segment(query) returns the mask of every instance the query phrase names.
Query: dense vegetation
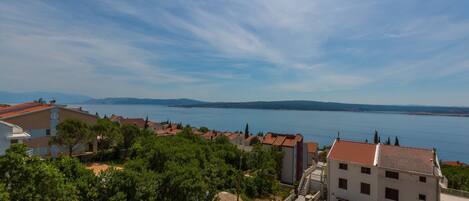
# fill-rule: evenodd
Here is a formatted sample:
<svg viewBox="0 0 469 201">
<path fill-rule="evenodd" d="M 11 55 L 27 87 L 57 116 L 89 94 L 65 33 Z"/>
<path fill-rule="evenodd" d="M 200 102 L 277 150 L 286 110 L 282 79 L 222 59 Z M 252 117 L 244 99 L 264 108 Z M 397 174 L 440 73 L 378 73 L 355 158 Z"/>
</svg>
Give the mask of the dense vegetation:
<svg viewBox="0 0 469 201">
<path fill-rule="evenodd" d="M 445 175 L 448 180 L 448 187 L 451 188 L 460 190 L 469 191 L 469 167 L 459 166 L 453 166 L 443 165 L 442 168 L 443 175 Z"/>
<path fill-rule="evenodd" d="M 327 111 L 346 111 L 369 112 L 391 112 L 404 113 L 427 114 L 436 114 L 469 116 L 469 108 L 465 107 L 451 107 L 429 106 L 411 106 L 389 105 L 379 105 L 357 104 L 311 101 L 299 101 L 293 100 L 291 101 L 265 101 L 243 102 L 224 102 L 204 103 L 190 104 L 182 106 L 184 107 L 197 107 L 220 108 L 235 108 L 258 109 L 270 109 L 293 110 L 304 110 Z"/>
<path fill-rule="evenodd" d="M 7 152 L 5 156 L 0 156 L 0 200 L 8 199 L 15 200 L 164 200 L 211 200 L 220 191 L 238 192 L 247 198 L 263 197 L 275 194 L 279 191 L 279 183 L 277 178 L 280 166 L 281 152 L 271 149 L 266 149 L 258 145 L 249 153 L 242 152 L 232 145 L 226 137 L 215 138 L 213 141 L 205 140 L 192 133 L 190 127 L 185 127 L 184 131 L 173 137 L 156 137 L 146 130 L 139 129 L 134 126 L 122 126 L 112 123 L 106 119 L 101 119 L 95 127 L 88 127 L 90 132 L 100 136 L 100 154 L 96 155 L 96 160 L 107 160 L 122 161 L 123 170 L 111 169 L 96 176 L 77 159 L 66 156 L 53 160 L 42 160 L 37 157 L 29 157 L 26 153 L 26 147 L 22 145 L 13 145 Z M 72 124 L 69 120 L 61 124 Z"/>
</svg>

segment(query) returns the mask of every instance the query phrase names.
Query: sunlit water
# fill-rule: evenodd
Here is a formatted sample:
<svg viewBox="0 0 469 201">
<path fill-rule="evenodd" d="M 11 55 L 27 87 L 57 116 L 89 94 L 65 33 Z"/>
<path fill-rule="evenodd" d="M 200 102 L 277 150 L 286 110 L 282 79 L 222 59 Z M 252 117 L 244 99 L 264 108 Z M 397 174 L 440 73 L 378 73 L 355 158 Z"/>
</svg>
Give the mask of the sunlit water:
<svg viewBox="0 0 469 201">
<path fill-rule="evenodd" d="M 378 130 L 383 143 L 389 136 L 393 142 L 396 135 L 399 139 L 401 146 L 414 146 L 437 149 L 440 159 L 445 160 L 456 160 L 469 162 L 469 117 L 463 117 L 427 116 L 395 114 L 347 112 L 313 111 L 260 110 L 244 109 L 189 108 L 182 108 L 147 105 L 79 105 L 92 113 L 98 112 L 101 116 L 115 114 L 127 117 L 140 117 L 145 118 L 148 114 L 149 120 L 162 121 L 168 120 L 196 126 L 203 126 L 222 131 L 229 131 L 244 130 L 245 123 L 249 123 L 249 128 L 251 133 L 271 131 L 281 133 L 301 133 L 306 140 L 319 142 L 321 146 L 331 144 L 340 131 L 340 138 L 363 141 L 367 139 L 372 142 L 374 131 Z"/>
</svg>

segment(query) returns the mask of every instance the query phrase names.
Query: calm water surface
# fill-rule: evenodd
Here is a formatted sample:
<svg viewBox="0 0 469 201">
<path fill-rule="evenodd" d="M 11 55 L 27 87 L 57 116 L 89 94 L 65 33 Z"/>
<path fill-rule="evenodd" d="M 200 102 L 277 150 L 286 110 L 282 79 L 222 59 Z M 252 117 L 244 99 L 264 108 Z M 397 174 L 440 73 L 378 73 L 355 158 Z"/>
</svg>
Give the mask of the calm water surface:
<svg viewBox="0 0 469 201">
<path fill-rule="evenodd" d="M 332 144 L 339 130 L 341 138 L 353 140 L 365 141 L 365 139 L 372 141 L 375 129 L 380 133 L 382 143 L 389 136 L 393 142 L 396 135 L 399 139 L 401 146 L 414 146 L 430 148 L 435 147 L 441 160 L 456 160 L 469 162 L 469 117 L 424 116 L 414 115 L 347 112 L 313 111 L 258 110 L 244 109 L 193 108 L 181 108 L 147 105 L 79 105 L 85 110 L 102 115 L 118 114 L 127 117 L 144 117 L 148 115 L 149 119 L 157 121 L 163 121 L 168 120 L 196 126 L 203 126 L 222 131 L 230 131 L 243 130 L 247 122 L 252 133 L 271 131 L 281 133 L 300 133 L 308 140 L 319 142 L 321 146 Z"/>
</svg>

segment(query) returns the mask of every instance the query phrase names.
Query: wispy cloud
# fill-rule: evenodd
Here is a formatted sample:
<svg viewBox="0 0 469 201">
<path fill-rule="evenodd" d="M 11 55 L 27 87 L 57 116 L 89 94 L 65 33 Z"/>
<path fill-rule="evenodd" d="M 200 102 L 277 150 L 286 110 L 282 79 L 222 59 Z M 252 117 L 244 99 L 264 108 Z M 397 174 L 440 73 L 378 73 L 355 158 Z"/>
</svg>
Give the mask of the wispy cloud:
<svg viewBox="0 0 469 201">
<path fill-rule="evenodd" d="M 423 83 L 446 83 L 449 79 L 458 84 L 469 84 L 463 75 L 469 75 L 467 55 L 469 44 L 469 18 L 462 8 L 466 6 L 466 2 L 450 3 L 438 1 L 429 1 L 424 5 L 414 1 L 338 1 L 334 0 L 320 1 L 298 0 L 292 2 L 255 0 L 254 1 L 196 2 L 179 1 L 161 2 L 134 1 L 64 2 L 33 1 L 26 3 L 11 1 L 0 1 L 0 66 L 1 70 L 0 83 L 2 90 L 41 90 L 74 91 L 95 96 L 114 96 L 177 97 L 187 96 L 208 99 L 237 99 L 233 97 L 270 99 L 295 98 L 309 99 L 321 94 L 323 99 L 334 98 L 327 93 L 333 94 L 363 90 L 386 91 L 398 85 L 411 87 Z"/>
</svg>

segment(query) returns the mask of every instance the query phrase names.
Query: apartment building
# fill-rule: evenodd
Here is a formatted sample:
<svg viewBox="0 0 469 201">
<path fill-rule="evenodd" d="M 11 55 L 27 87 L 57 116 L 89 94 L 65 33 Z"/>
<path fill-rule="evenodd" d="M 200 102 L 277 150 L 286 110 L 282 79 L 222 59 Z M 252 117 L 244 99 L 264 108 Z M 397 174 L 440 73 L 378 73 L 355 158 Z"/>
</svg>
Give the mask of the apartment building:
<svg viewBox="0 0 469 201">
<path fill-rule="evenodd" d="M 328 167 L 328 200 L 333 201 L 409 201 L 427 200 L 430 201 L 440 201 L 440 190 L 439 181 L 442 176 L 435 151 L 428 149 L 415 148 L 357 142 L 341 140 L 336 140 L 333 145 L 327 157 Z"/>
<path fill-rule="evenodd" d="M 0 155 L 4 155 L 6 150 L 13 144 L 19 143 L 23 143 L 24 140 L 28 140 L 31 136 L 28 133 L 24 132 L 22 128 L 16 125 L 12 124 L 2 121 L 0 121 Z"/>
<path fill-rule="evenodd" d="M 55 146 L 50 146 L 49 143 L 50 136 L 54 136 L 57 132 L 56 127 L 59 123 L 67 119 L 75 119 L 80 120 L 89 124 L 94 124 L 97 120 L 96 116 L 81 110 L 81 108 L 67 108 L 66 106 L 53 103 L 26 102 L 24 103 L 2 108 L 0 110 L 0 120 L 16 125 L 20 127 L 30 134 L 30 139 L 23 141 L 27 146 L 32 149 L 34 155 L 37 155 L 45 157 L 54 157 L 61 153 L 67 153 L 66 149 Z M 77 147 L 74 154 L 81 154 L 85 152 L 95 152 L 97 148 L 96 142 L 89 144 L 82 144 Z"/>
<path fill-rule="evenodd" d="M 304 170 L 307 168 L 307 149 L 303 142 L 303 137 L 301 134 L 291 135 L 287 134 L 267 133 L 262 139 L 263 146 L 270 147 L 274 146 L 279 148 L 283 153 L 281 176 L 280 181 L 283 183 L 292 184 L 296 181 L 300 180 Z"/>
</svg>

